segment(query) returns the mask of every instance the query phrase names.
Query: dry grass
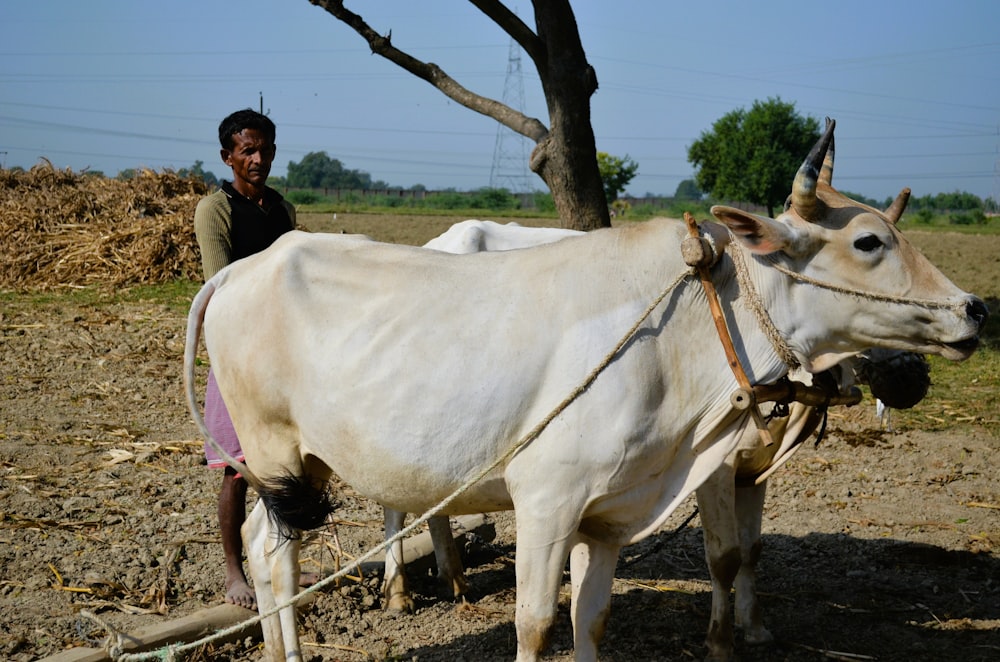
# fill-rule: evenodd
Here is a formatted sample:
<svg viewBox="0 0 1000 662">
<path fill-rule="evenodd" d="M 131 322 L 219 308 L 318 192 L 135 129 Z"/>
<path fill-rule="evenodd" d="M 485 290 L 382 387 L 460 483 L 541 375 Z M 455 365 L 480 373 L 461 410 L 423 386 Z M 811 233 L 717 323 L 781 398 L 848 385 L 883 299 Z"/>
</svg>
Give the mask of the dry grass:
<svg viewBox="0 0 1000 662">
<path fill-rule="evenodd" d="M 48 162 L 23 173 L 0 169 L 0 288 L 22 291 L 99 285 L 119 287 L 138 283 L 159 283 L 181 278 L 196 279 L 201 272 L 192 223 L 194 207 L 208 189 L 200 180 L 182 178 L 170 172 L 142 171 L 132 180 L 116 180 L 55 169 Z"/>
</svg>

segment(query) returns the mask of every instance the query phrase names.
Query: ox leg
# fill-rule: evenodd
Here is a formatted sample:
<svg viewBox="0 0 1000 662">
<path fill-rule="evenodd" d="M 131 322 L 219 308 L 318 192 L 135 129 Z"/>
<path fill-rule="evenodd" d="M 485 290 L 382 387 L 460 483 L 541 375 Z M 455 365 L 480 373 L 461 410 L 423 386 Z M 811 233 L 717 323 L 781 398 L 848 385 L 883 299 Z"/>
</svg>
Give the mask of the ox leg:
<svg viewBox="0 0 1000 662">
<path fill-rule="evenodd" d="M 620 547 L 604 543 L 582 535 L 572 549 L 570 556 L 572 594 L 571 611 L 573 624 L 575 657 L 576 662 L 596 662 L 599 645 L 603 637 L 610 612 L 610 601 L 614 575 Z"/>
<path fill-rule="evenodd" d="M 415 606 L 407 585 L 403 555 L 403 545 L 402 540 L 397 540 L 386 550 L 383 589 L 384 602 L 385 608 L 389 610 L 410 613 L 414 611 Z M 384 508 L 384 517 L 385 537 L 386 541 L 404 528 L 405 513 L 388 508 Z"/>
<path fill-rule="evenodd" d="M 735 476 L 731 466 L 724 465 L 696 490 L 699 513 L 702 520 L 705 552 L 712 585 L 712 600 L 710 620 L 706 641 L 708 652 L 707 660 L 716 661 L 733 660 L 734 639 L 732 611 L 730 605 L 730 593 L 741 564 L 738 530 L 735 509 Z"/>
<path fill-rule="evenodd" d="M 570 531 L 560 534 L 551 521 L 539 521 L 527 522 L 530 518 L 517 511 L 517 537 L 515 562 L 517 599 L 515 618 L 517 637 L 517 651 L 516 662 L 538 662 L 542 653 L 547 646 L 556 617 L 563 572 L 573 535 Z M 579 657 L 578 651 L 576 662 L 586 659 Z"/>
<path fill-rule="evenodd" d="M 457 598 L 465 594 L 468 588 L 461 559 L 453 537 L 449 517 L 442 515 L 429 518 L 428 523 L 437 565 L 439 581 L 443 584 L 445 592 L 450 598 Z M 409 590 L 405 574 L 405 563 L 402 540 L 398 540 L 386 550 L 386 556 L 383 588 L 384 604 L 386 609 L 410 613 L 414 611 L 415 605 Z M 385 536 L 387 540 L 404 528 L 405 513 L 384 507 Z"/>
<path fill-rule="evenodd" d="M 467 592 L 468 586 L 459 552 L 453 535 L 449 518 L 443 514 L 429 518 L 428 524 L 433 544 L 438 573 L 438 580 L 443 586 L 445 594 L 452 599 L 459 598 Z"/>
<path fill-rule="evenodd" d="M 261 614 L 271 611 L 278 605 L 288 602 L 297 592 L 299 575 L 299 540 L 280 540 L 273 531 L 263 501 L 259 500 L 242 527 L 244 543 L 257 597 L 258 609 Z M 301 660 L 295 606 L 291 605 L 264 619 L 261 624 L 264 638 L 266 659 L 276 662 Z"/>
<path fill-rule="evenodd" d="M 766 482 L 756 486 L 736 488 L 736 511 L 738 524 L 742 562 L 735 583 L 735 625 L 742 630 L 745 640 L 751 644 L 762 644 L 771 642 L 774 638 L 764 625 L 756 588 L 756 567 L 761 554 L 761 530 L 762 514 L 766 488 Z"/>
</svg>

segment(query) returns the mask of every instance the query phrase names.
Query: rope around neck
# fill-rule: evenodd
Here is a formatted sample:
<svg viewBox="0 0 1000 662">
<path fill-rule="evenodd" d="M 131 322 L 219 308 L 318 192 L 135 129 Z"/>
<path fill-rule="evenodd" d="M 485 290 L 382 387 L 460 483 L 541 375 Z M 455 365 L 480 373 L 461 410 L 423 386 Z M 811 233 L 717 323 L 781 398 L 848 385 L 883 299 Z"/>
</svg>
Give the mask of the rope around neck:
<svg viewBox="0 0 1000 662">
<path fill-rule="evenodd" d="M 781 360 L 792 369 L 799 368 L 800 364 L 787 342 L 775 326 L 767 310 L 750 277 L 744 253 L 745 249 L 738 247 L 728 252 L 733 260 L 740 288 L 745 293 L 747 305 L 757 318 L 760 325 Z M 773 254 L 764 257 L 770 267 L 796 281 L 830 291 L 859 298 L 903 305 L 915 305 L 930 309 L 951 310 L 960 312 L 966 304 L 960 301 L 952 303 L 900 296 L 850 288 L 819 280 L 791 270 L 777 262 Z"/>
<path fill-rule="evenodd" d="M 757 319 L 759 325 L 778 356 L 786 366 L 792 369 L 797 369 L 801 365 L 784 337 L 775 325 L 750 277 L 748 267 L 745 260 L 744 249 L 735 245 L 733 250 L 727 251 L 733 261 L 739 286 L 745 297 L 746 304 Z M 729 245 L 737 244 L 733 242 Z"/>
<path fill-rule="evenodd" d="M 497 459 L 470 478 L 443 500 L 393 536 L 356 559 L 336 573 L 326 577 L 297 594 L 287 601 L 244 621 L 188 644 L 171 644 L 155 651 L 112 656 L 118 662 L 137 662 L 145 660 L 175 660 L 178 653 L 199 647 L 207 643 L 241 631 L 294 604 L 306 595 L 316 591 L 345 576 L 366 561 L 408 535 L 431 518 L 439 514 L 458 497 L 538 437 L 551 422 L 588 388 L 634 336 L 643 322 L 664 299 L 686 278 L 695 275 L 694 267 L 689 267 L 680 273 L 643 312 L 634 324 L 614 347 L 577 387 L 540 422 Z M 81 614 L 92 618 L 110 632 L 114 630 L 88 613 Z"/>
<path fill-rule="evenodd" d="M 778 263 L 773 256 L 764 256 L 774 269 L 796 281 L 838 293 L 871 300 L 906 305 L 914 305 L 932 309 L 961 311 L 966 305 L 964 301 L 960 301 L 952 303 L 923 299 L 897 296 L 876 292 L 854 289 L 815 279 L 800 273 L 791 270 Z"/>
</svg>

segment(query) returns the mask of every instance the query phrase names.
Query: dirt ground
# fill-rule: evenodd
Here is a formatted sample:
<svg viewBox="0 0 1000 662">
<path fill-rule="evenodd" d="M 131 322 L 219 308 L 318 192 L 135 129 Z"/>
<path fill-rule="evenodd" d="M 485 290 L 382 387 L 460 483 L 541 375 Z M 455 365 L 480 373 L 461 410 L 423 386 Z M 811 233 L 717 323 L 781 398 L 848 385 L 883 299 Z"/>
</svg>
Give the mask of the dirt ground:
<svg viewBox="0 0 1000 662">
<path fill-rule="evenodd" d="M 107 633 L 80 613 L 89 610 L 124 632 L 222 603 L 222 554 L 214 515 L 220 475 L 205 468 L 199 439 L 182 399 L 183 313 L 158 303 L 79 305 L 60 302 L 49 304 L 4 304 L 0 316 L 0 659 L 31 661 L 73 646 L 96 645 Z M 761 649 L 737 645 L 742 660 L 923 660 L 973 662 L 1000 659 L 1000 489 L 994 464 L 1000 441 L 971 422 L 959 432 L 880 431 L 869 399 L 862 406 L 833 412 L 827 436 L 818 447 L 807 446 L 771 478 L 764 522 L 764 550 L 759 583 L 768 624 L 778 641 Z M 494 541 L 465 540 L 472 592 L 466 605 L 438 599 L 434 580 L 427 572 L 413 573 L 419 611 L 410 617 L 382 612 L 376 576 L 324 590 L 302 616 L 303 639 L 313 660 L 380 660 L 461 661 L 514 659 L 513 520 L 503 513 L 492 518 L 497 532 Z M 658 534 L 628 549 L 617 572 L 610 625 L 601 650 L 606 661 L 702 659 L 710 598 L 698 518 L 680 526 L 694 510 L 693 498 L 685 502 Z M 337 526 L 313 536 L 303 555 L 307 568 L 327 572 L 336 565 L 336 539 L 343 555 L 359 555 L 381 540 L 381 511 L 345 489 Z M 202 648 L 187 659 L 253 660 L 259 653 L 248 636 L 244 642 Z M 566 593 L 549 659 L 564 661 L 573 659 Z"/>
</svg>

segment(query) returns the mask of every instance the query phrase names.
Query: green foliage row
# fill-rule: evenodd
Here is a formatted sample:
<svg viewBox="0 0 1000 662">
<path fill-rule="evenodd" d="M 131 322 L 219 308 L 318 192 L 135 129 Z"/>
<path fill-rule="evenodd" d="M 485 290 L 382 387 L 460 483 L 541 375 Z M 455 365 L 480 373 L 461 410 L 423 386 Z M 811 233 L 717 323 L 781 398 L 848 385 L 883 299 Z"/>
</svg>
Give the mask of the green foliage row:
<svg viewBox="0 0 1000 662">
<path fill-rule="evenodd" d="M 522 204 L 522 200 L 503 189 L 485 189 L 474 193 L 446 192 L 432 193 L 421 199 L 391 195 L 375 195 L 345 194 L 337 200 L 311 192 L 289 192 L 286 196 L 301 213 L 331 213 L 335 212 L 413 214 L 439 213 L 448 215 L 472 217 L 478 212 L 484 211 L 511 216 L 537 217 L 556 219 L 557 215 L 551 194 L 538 192 L 532 194 L 528 204 Z M 668 198 L 658 198 L 631 205 L 622 216 L 626 220 L 643 220 L 659 216 L 681 218 L 686 211 L 701 219 L 710 218 L 711 201 Z"/>
<path fill-rule="evenodd" d="M 283 178 L 272 178 L 277 187 L 286 186 L 296 188 L 354 189 L 386 189 L 390 186 L 382 181 L 373 181 L 370 174 L 364 171 L 346 168 L 339 159 L 331 158 L 325 151 L 307 153 L 300 162 L 289 161 L 287 169 L 287 176 Z"/>
<path fill-rule="evenodd" d="M 495 212 L 508 212 L 522 210 L 543 214 L 554 213 L 555 207 L 551 194 L 538 192 L 526 196 L 516 195 L 504 188 L 484 188 L 470 192 L 461 192 L 453 190 L 415 194 L 400 191 L 380 193 L 365 192 L 360 190 L 344 191 L 335 196 L 325 195 L 315 190 L 287 191 L 285 198 L 305 211 L 320 213 L 338 211 L 368 211 L 383 210 L 397 212 L 408 210 L 417 210 L 424 212 L 431 210 L 449 211 L 466 210 L 483 210 Z"/>
</svg>

